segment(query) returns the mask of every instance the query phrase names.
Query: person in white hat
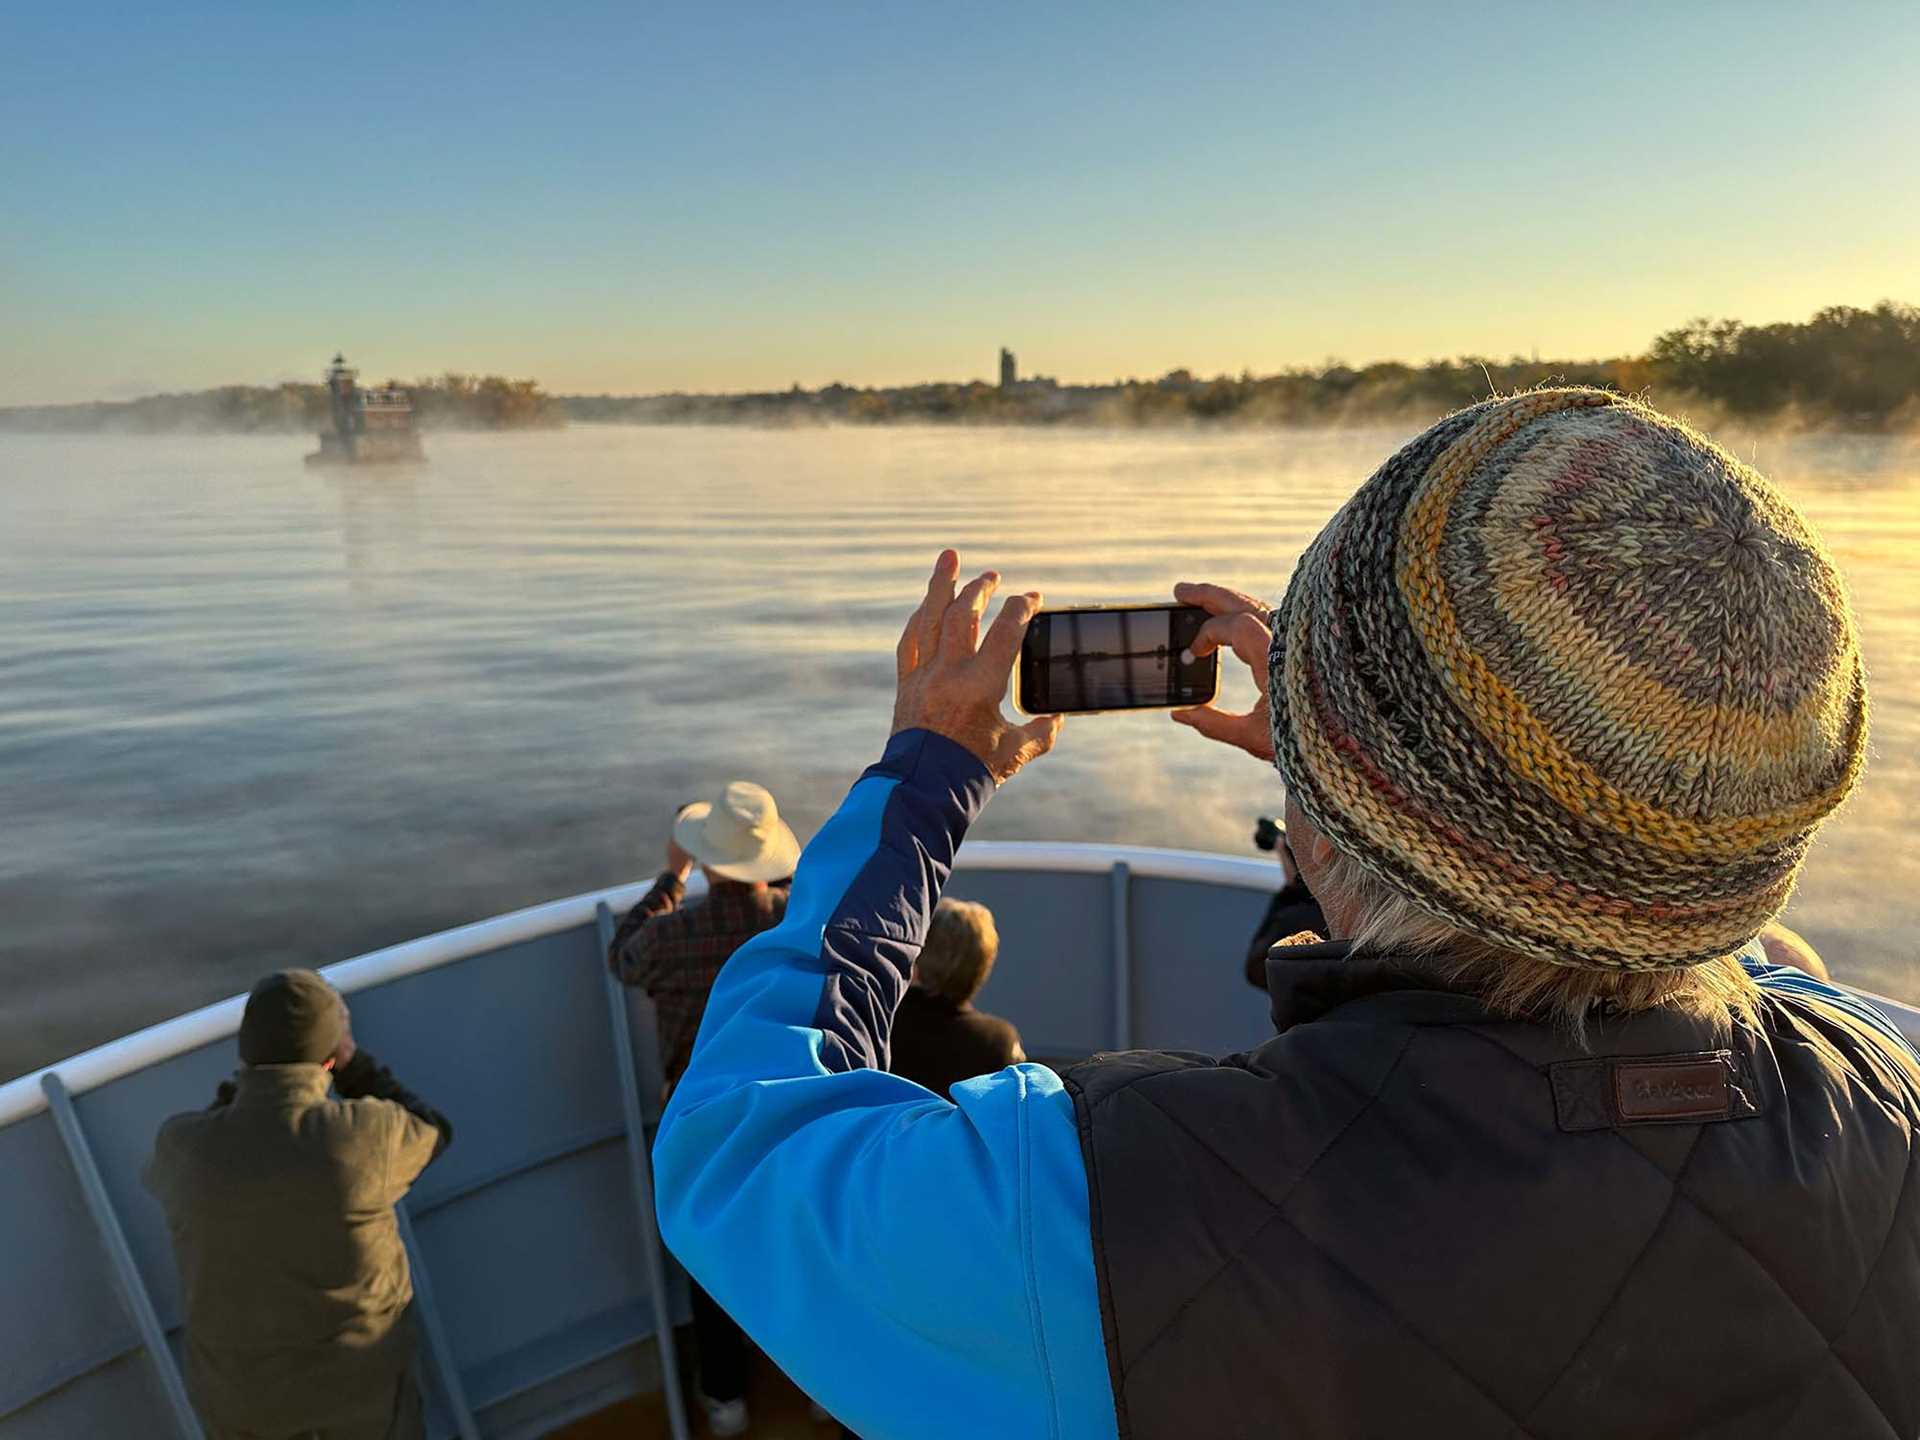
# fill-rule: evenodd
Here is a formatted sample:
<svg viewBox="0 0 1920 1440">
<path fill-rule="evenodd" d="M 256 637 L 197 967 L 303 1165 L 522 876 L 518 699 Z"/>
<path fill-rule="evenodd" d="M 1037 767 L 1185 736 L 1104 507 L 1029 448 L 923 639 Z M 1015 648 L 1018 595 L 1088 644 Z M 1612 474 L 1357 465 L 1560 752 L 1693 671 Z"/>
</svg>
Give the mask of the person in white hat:
<svg viewBox="0 0 1920 1440">
<path fill-rule="evenodd" d="M 676 815 L 667 844 L 667 868 L 619 925 L 609 948 L 608 965 L 623 983 L 644 989 L 655 1005 L 663 1069 L 669 1094 L 687 1066 L 711 986 L 728 957 L 746 940 L 778 924 L 786 912 L 787 887 L 802 847 L 791 829 L 780 817 L 773 796 L 759 784 L 734 780 L 713 800 L 685 805 Z M 713 1435 L 739 1435 L 747 1430 L 748 1343 L 743 1333 L 697 1284 L 692 1289 L 702 1399 Z M 684 905 L 685 885 L 697 864 L 709 882 L 706 897 Z"/>
</svg>

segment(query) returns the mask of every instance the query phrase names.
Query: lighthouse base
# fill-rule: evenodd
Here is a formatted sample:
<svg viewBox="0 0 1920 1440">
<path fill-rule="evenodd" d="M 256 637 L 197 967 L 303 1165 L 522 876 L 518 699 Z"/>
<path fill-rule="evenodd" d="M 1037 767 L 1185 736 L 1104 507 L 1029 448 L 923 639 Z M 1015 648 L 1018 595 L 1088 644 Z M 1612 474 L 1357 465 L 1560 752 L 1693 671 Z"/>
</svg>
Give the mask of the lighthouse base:
<svg viewBox="0 0 1920 1440">
<path fill-rule="evenodd" d="M 335 433 L 321 432 L 318 437 L 320 449 L 304 457 L 307 465 L 314 466 L 422 463 L 426 459 L 418 435 L 409 431 L 392 434 L 362 434 L 347 440 Z"/>
</svg>

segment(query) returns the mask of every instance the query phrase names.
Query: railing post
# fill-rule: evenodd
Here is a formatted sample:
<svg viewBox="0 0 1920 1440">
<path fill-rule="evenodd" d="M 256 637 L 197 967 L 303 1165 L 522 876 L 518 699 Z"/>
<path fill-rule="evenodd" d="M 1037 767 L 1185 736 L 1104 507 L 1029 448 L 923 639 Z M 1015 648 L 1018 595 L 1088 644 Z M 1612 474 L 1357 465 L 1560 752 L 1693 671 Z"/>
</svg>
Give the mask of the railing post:
<svg viewBox="0 0 1920 1440">
<path fill-rule="evenodd" d="M 1130 925 L 1130 868 L 1125 861 L 1115 861 L 1111 868 L 1111 922 L 1114 993 L 1112 1025 L 1114 1050 L 1133 1049 L 1133 973 Z"/>
<path fill-rule="evenodd" d="M 624 987 L 602 962 L 601 974 L 608 1004 L 617 1074 L 625 1120 L 630 1177 L 641 1221 L 642 1245 L 655 1320 L 657 1349 L 662 1370 L 663 1393 L 674 1440 L 688 1440 L 689 1434 L 681 1390 L 673 1325 L 666 1287 L 666 1257 L 657 1226 L 650 1161 Z M 596 910 L 600 952 L 604 958 L 612 943 L 614 924 L 611 909 L 602 900 Z"/>
<path fill-rule="evenodd" d="M 414 1292 L 414 1309 L 428 1340 L 428 1348 L 454 1416 L 461 1440 L 481 1440 L 480 1432 L 465 1393 L 464 1384 L 434 1298 L 430 1274 L 419 1246 L 405 1201 L 394 1206 L 399 1232 L 408 1257 Z"/>
<path fill-rule="evenodd" d="M 153 1365 L 181 1440 L 204 1440 L 204 1432 L 192 1406 L 175 1360 L 106 1188 L 67 1089 L 57 1073 L 49 1072 L 42 1077 L 41 1086 L 119 1289 Z"/>
</svg>

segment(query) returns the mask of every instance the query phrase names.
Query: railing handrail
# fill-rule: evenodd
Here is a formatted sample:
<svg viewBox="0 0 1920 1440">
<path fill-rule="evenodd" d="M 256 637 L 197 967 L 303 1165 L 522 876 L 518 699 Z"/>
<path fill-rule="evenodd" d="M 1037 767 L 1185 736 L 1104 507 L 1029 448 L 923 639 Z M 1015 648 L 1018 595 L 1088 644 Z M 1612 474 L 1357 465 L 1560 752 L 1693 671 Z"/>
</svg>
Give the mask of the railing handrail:
<svg viewBox="0 0 1920 1440">
<path fill-rule="evenodd" d="M 597 905 L 604 902 L 617 911 L 631 907 L 652 883 L 643 880 L 566 897 L 376 950 L 322 968 L 322 974 L 347 994 L 512 945 L 594 923 Z M 1270 859 L 1197 851 L 1084 842 L 975 842 L 965 845 L 955 859 L 960 870 L 1014 870 L 1090 874 L 1108 874 L 1116 861 L 1124 861 L 1134 878 L 1195 881 L 1256 890 L 1277 889 L 1278 866 Z M 237 995 L 135 1032 L 0 1085 L 0 1128 L 40 1112 L 47 1106 L 41 1077 L 54 1073 L 75 1096 L 237 1033 L 246 996 Z M 1847 986 L 1890 1013 L 1909 1035 L 1920 1037 L 1920 1007 Z M 689 890 L 698 894 L 703 883 L 696 873 Z"/>
</svg>

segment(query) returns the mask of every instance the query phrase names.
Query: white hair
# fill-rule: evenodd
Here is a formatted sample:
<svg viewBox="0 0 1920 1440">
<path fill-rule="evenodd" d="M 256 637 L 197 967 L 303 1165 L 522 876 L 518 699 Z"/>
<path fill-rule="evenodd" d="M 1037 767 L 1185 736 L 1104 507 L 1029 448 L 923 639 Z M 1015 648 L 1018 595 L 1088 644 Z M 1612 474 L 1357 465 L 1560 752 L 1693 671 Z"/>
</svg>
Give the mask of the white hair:
<svg viewBox="0 0 1920 1440">
<path fill-rule="evenodd" d="M 1452 926 L 1424 910 L 1335 846 L 1315 882 L 1324 904 L 1330 898 L 1357 919 L 1347 939 L 1354 950 L 1405 957 L 1421 970 L 1474 991 L 1494 1013 L 1552 1024 L 1583 1044 L 1587 1025 L 1597 1011 L 1633 1012 L 1668 1006 L 1724 1024 L 1753 1017 L 1758 987 L 1733 955 L 1690 966 L 1633 971 L 1587 968 L 1558 964 L 1501 947 Z"/>
</svg>

